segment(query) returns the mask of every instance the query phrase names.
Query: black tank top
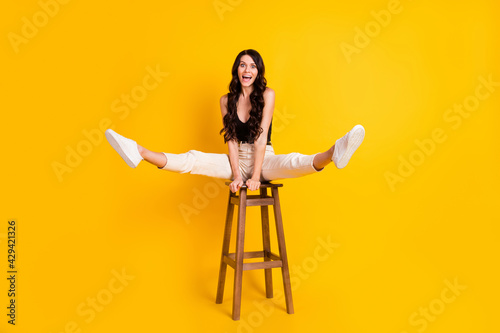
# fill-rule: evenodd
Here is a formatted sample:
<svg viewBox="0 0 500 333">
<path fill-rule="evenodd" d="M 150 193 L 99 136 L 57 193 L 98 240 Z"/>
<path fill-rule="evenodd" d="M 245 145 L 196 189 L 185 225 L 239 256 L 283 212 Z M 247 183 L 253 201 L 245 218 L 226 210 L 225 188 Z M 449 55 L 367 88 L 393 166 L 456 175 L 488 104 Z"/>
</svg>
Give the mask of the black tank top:
<svg viewBox="0 0 500 333">
<path fill-rule="evenodd" d="M 249 122 L 248 121 L 244 123 L 240 120 L 239 116 L 237 114 L 236 131 L 237 141 L 246 141 L 250 143 L 253 143 L 254 141 L 250 134 Z M 269 142 L 271 141 L 272 123 L 272 119 L 269 127 L 267 141 Z"/>
</svg>

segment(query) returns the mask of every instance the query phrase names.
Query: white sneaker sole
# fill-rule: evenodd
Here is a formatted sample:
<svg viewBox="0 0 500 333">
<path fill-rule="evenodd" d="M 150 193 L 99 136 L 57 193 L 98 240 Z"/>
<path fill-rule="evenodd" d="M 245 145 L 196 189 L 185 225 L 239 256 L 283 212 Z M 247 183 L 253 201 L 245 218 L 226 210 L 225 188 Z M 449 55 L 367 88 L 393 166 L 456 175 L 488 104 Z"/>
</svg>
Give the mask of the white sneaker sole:
<svg viewBox="0 0 500 333">
<path fill-rule="evenodd" d="M 105 130 L 105 135 L 109 143 L 122 158 L 127 164 L 129 166 L 133 168 L 136 168 L 138 164 L 134 163 L 129 157 L 125 149 L 120 143 L 120 139 L 117 135 L 117 133 L 110 129 Z"/>
<path fill-rule="evenodd" d="M 344 168 L 348 163 L 350 159 L 354 153 L 361 144 L 365 135 L 365 131 L 362 125 L 356 125 L 351 131 L 351 135 L 350 135 L 346 151 L 345 152 L 337 164 L 337 168 L 340 169 Z"/>
</svg>

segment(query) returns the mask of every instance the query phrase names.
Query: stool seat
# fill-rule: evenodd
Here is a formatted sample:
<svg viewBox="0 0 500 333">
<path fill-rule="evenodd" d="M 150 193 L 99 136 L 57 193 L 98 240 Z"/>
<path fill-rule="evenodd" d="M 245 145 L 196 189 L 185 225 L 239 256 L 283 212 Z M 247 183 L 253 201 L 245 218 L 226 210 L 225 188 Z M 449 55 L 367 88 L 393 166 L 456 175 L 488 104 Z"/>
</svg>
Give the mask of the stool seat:
<svg viewBox="0 0 500 333">
<path fill-rule="evenodd" d="M 273 298 L 272 277 L 272 268 L 281 268 L 282 272 L 287 313 L 291 314 L 294 312 L 293 305 L 289 272 L 284 235 L 278 189 L 284 184 L 264 182 L 260 186 L 260 195 L 247 195 L 248 188 L 245 184 L 240 189 L 238 195 L 229 191 L 229 196 L 219 275 L 216 303 L 222 303 L 227 265 L 235 269 L 233 300 L 233 320 L 240 320 L 242 277 L 242 271 L 258 269 L 265 269 L 266 298 Z M 261 212 L 263 247 L 263 251 L 244 251 L 244 242 L 246 211 L 246 206 L 261 206 Z M 279 254 L 271 252 L 270 241 L 268 206 L 273 206 L 274 216 L 278 241 Z M 236 240 L 236 253 L 229 253 L 229 249 L 234 209 L 238 205 L 238 222 Z M 255 262 L 245 263 L 244 259 L 252 258 L 263 258 L 264 262 Z M 271 188 L 271 195 L 267 194 L 267 188 Z M 226 186 L 232 182 L 225 182 Z"/>
</svg>

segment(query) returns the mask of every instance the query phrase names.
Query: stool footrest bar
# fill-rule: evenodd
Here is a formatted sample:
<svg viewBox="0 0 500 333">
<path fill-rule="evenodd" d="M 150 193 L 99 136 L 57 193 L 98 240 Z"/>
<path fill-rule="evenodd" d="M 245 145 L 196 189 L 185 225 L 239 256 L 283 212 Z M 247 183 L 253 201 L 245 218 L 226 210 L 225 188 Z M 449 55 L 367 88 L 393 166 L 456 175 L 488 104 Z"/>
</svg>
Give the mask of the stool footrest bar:
<svg viewBox="0 0 500 333">
<path fill-rule="evenodd" d="M 280 260 L 276 261 L 266 261 L 262 262 L 246 263 L 243 264 L 243 271 L 258 269 L 266 269 L 273 268 L 282 267 L 282 262 L 283 261 Z"/>
<path fill-rule="evenodd" d="M 274 203 L 274 198 L 269 196 L 263 197 L 262 197 L 258 195 L 248 195 L 246 201 L 246 206 L 266 206 L 273 205 Z M 240 200 L 239 196 L 233 196 L 231 199 L 231 204 L 238 205 Z"/>
<path fill-rule="evenodd" d="M 265 258 L 270 260 L 268 261 L 247 263 L 243 263 L 243 271 L 249 270 L 260 269 L 264 269 L 282 267 L 282 261 L 280 257 L 274 253 L 270 252 L 268 256 L 264 256 L 264 251 L 252 251 L 248 252 L 244 252 L 243 257 L 244 259 L 261 258 Z M 230 253 L 225 255 L 223 260 L 227 264 L 234 269 L 236 268 L 235 253 Z"/>
</svg>

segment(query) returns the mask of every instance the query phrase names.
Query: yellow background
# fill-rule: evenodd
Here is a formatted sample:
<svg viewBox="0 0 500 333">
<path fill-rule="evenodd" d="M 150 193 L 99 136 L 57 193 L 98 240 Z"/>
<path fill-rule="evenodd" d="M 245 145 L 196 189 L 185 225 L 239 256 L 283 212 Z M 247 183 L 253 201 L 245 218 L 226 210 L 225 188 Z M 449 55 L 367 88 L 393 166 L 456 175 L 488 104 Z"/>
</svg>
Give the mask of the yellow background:
<svg viewBox="0 0 500 333">
<path fill-rule="evenodd" d="M 44 22 L 38 1 L 3 2 L 1 13 L 1 178 L 0 245 L 2 277 L 7 269 L 6 237 L 8 219 L 18 221 L 17 326 L 7 325 L 7 281 L 3 277 L 0 332 L 345 332 L 498 332 L 498 273 L 499 237 L 498 188 L 500 184 L 498 136 L 500 93 L 498 85 L 456 129 L 444 118 L 448 109 L 474 95 L 482 77 L 500 83 L 499 7 L 496 1 L 437 2 L 426 0 L 402 0 L 386 26 L 377 24 L 373 15 L 394 5 L 385 0 L 341 2 L 321 1 L 208 0 L 204 1 L 73 1 L 51 8 L 54 15 Z M 114 129 L 153 150 L 182 153 L 192 149 L 225 154 L 218 100 L 227 91 L 231 66 L 238 52 L 246 48 L 256 48 L 264 58 L 269 86 L 277 92 L 273 137 L 276 153 L 300 152 L 309 155 L 326 149 L 358 122 L 366 126 L 366 139 L 345 170 L 330 167 L 315 175 L 283 181 L 282 202 L 289 259 L 295 283 L 293 294 L 296 314 L 285 314 L 284 301 L 266 304 L 262 271 L 244 273 L 241 322 L 231 321 L 232 269 L 228 270 L 224 303 L 217 306 L 215 298 L 227 192 L 216 180 L 207 177 L 164 172 L 144 163 L 134 170 L 127 167 L 98 132 L 100 122 L 110 121 Z M 124 94 L 139 93 L 149 68 L 170 73 L 126 115 L 112 106 Z M 246 250 L 258 249 L 260 245 L 257 208 L 250 209 Z M 87 148 L 86 155 L 58 179 L 53 163 L 66 164 L 68 149 Z M 427 141 L 436 127 L 447 135 L 427 156 L 420 152 L 415 140 Z M 11 41 L 35 15 L 40 28 L 16 47 Z M 340 45 L 356 46 L 355 37 L 369 27 L 369 43 L 346 58 Z M 77 310 L 97 295 L 108 302 L 91 318 Z M 110 294 L 110 283 L 119 286 L 113 274 L 123 270 L 132 277 L 119 293 Z M 402 177 L 397 168 L 411 156 L 422 159 L 410 175 Z M 328 237 L 338 245 L 330 255 L 319 260 L 317 249 Z M 440 314 L 424 320 L 418 313 L 429 307 Z M 467 287 L 454 297 L 446 281 Z M 282 290 L 280 270 L 273 270 L 276 293 Z M 405 180 L 389 185 L 388 172 Z M 89 146 L 84 131 L 94 133 L 94 143 Z M 192 215 L 181 215 L 188 206 Z"/>
</svg>

